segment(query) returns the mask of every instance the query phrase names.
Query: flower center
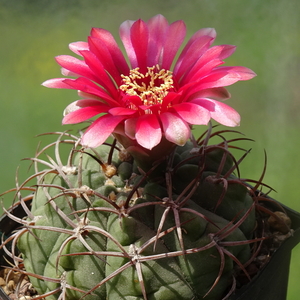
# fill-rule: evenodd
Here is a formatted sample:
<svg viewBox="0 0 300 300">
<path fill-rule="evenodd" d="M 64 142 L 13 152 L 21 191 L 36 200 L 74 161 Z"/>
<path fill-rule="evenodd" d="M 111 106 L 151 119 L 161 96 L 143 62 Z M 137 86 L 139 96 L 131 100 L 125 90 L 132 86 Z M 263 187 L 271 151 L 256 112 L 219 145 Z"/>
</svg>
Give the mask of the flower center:
<svg viewBox="0 0 300 300">
<path fill-rule="evenodd" d="M 148 71 L 144 74 L 139 72 L 139 68 L 137 68 L 130 70 L 130 74 L 128 76 L 122 75 L 123 81 L 124 84 L 120 86 L 120 89 L 127 94 L 133 96 L 139 96 L 143 102 L 145 106 L 160 104 L 163 102 L 164 97 L 168 94 L 169 90 L 173 88 L 172 72 L 164 69 L 160 69 L 158 65 L 151 67 L 147 67 Z"/>
</svg>

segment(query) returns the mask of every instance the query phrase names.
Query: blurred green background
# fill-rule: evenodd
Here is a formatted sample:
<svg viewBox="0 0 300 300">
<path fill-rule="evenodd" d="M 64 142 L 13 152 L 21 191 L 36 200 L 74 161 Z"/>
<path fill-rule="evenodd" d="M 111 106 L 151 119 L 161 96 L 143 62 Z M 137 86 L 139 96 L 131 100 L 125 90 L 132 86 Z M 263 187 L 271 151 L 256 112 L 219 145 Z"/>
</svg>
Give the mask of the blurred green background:
<svg viewBox="0 0 300 300">
<path fill-rule="evenodd" d="M 247 143 L 246 148 L 254 148 L 243 164 L 241 177 L 258 179 L 262 171 L 264 160 L 264 148 L 268 156 L 268 167 L 264 182 L 273 187 L 277 192 L 270 195 L 295 210 L 300 211 L 300 200 L 296 188 L 299 184 L 300 176 L 300 161 L 299 157 L 300 139 L 300 99 L 299 95 L 300 61 L 300 0 L 247 0 L 186 0 L 126 0 L 64 0 L 0 0 L 0 30 L 1 38 L 0 55 L 1 59 L 0 78 L 0 135 L 1 139 L 0 150 L 0 188 L 2 192 L 14 186 L 16 167 L 21 164 L 19 173 L 20 181 L 28 176 L 28 164 L 20 162 L 23 157 L 33 157 L 39 139 L 46 142 L 48 138 L 34 138 L 37 134 L 53 131 L 61 131 L 70 128 L 61 126 L 62 110 L 71 102 L 78 99 L 75 91 L 42 88 L 41 83 L 49 78 L 60 77 L 60 70 L 53 57 L 62 54 L 71 54 L 67 47 L 70 42 L 86 39 L 91 27 L 100 27 L 110 30 L 117 37 L 120 23 L 128 19 L 148 19 L 154 15 L 160 13 L 166 16 L 170 22 L 180 19 L 186 21 L 189 37 L 197 30 L 203 27 L 215 27 L 218 35 L 216 44 L 237 44 L 237 52 L 226 60 L 227 65 L 242 65 L 253 69 L 258 75 L 254 80 L 244 82 L 240 82 L 229 88 L 233 98 L 226 102 L 240 112 L 242 120 L 239 130 L 249 137 L 255 139 L 256 143 Z M 300 244 L 293 251 L 289 285 L 288 300 L 297 299 L 300 293 Z M 4 204 L 7 208 L 12 200 L 5 196 Z"/>
</svg>

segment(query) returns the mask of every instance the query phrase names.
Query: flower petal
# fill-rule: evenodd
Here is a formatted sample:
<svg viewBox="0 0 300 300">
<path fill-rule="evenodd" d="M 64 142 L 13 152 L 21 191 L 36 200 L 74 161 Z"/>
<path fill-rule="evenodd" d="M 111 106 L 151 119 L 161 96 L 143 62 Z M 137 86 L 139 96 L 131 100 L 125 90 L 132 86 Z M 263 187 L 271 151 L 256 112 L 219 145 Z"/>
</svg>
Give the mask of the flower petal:
<svg viewBox="0 0 300 300">
<path fill-rule="evenodd" d="M 65 83 L 66 78 L 53 78 L 55 79 L 50 79 L 43 82 L 42 85 L 49 88 L 61 88 L 70 89 L 70 87 L 69 85 Z"/>
<path fill-rule="evenodd" d="M 236 48 L 236 46 L 232 45 L 222 45 L 223 47 L 223 49 L 219 57 L 222 61 L 223 60 L 230 56 L 235 52 Z"/>
<path fill-rule="evenodd" d="M 75 124 L 83 122 L 101 113 L 106 112 L 107 112 L 107 107 L 106 109 L 102 107 L 94 106 L 90 106 L 92 107 L 85 107 L 69 113 L 65 115 L 65 116 L 62 121 L 62 124 Z"/>
<path fill-rule="evenodd" d="M 243 80 L 247 80 L 251 79 L 257 75 L 251 70 L 245 67 L 236 66 L 234 67 L 220 67 L 215 70 L 214 70 L 206 77 L 202 80 L 201 79 L 201 83 L 203 83 L 202 88 L 206 87 L 209 88 L 215 87 L 228 86 L 233 84 L 238 81 Z"/>
<path fill-rule="evenodd" d="M 111 97 L 104 89 L 99 86 L 98 86 L 86 78 L 80 77 L 76 79 L 65 79 L 65 83 L 69 85 L 68 89 L 74 89 L 90 94 L 97 96 L 102 99 L 110 105 L 114 106 L 119 104 L 118 103 L 118 102 Z"/>
<path fill-rule="evenodd" d="M 168 30 L 169 24 L 165 17 L 161 15 L 156 15 L 147 22 L 148 27 L 149 29 L 148 52 L 147 62 L 148 66 L 154 66 L 161 63 L 163 52 L 163 47 L 165 42 L 167 30 Z"/>
<path fill-rule="evenodd" d="M 131 36 L 131 28 L 134 22 L 135 21 L 128 20 L 124 22 L 123 22 L 120 27 L 119 30 L 119 34 L 123 44 L 128 57 L 131 64 L 132 68 L 135 68 L 132 66 L 137 66 L 137 60 L 135 50 L 132 45 Z"/>
<path fill-rule="evenodd" d="M 60 55 L 55 58 L 58 64 L 64 68 L 65 69 L 70 71 L 75 74 L 88 78 L 94 81 L 97 81 L 97 77 L 95 75 L 90 69 L 88 65 L 83 61 L 71 56 L 67 55 Z"/>
<path fill-rule="evenodd" d="M 89 147 L 94 148 L 104 143 L 106 140 L 112 133 L 117 125 L 121 122 L 127 117 L 123 116 L 112 116 L 108 114 L 101 117 L 94 121 L 92 125 L 86 130 L 82 137 L 82 145 L 86 147 Z"/>
<path fill-rule="evenodd" d="M 114 107 L 109 110 L 109 113 L 114 116 L 120 115 L 129 116 L 137 113 L 135 112 L 137 111 L 128 108 L 118 107 Z"/>
<path fill-rule="evenodd" d="M 185 102 L 174 106 L 172 108 L 184 121 L 190 124 L 201 125 L 207 125 L 210 119 L 210 114 L 208 110 L 201 106 L 194 103 L 189 103 Z"/>
<path fill-rule="evenodd" d="M 103 45 L 105 45 L 115 63 L 116 66 L 121 74 L 128 74 L 129 72 L 129 68 L 125 58 L 119 46 L 110 32 L 104 29 L 100 28 L 93 28 L 91 32 L 91 37 L 99 39 Z"/>
<path fill-rule="evenodd" d="M 222 71 L 226 70 L 231 76 L 233 79 L 235 75 L 238 79 L 239 80 L 249 80 L 255 77 L 257 74 L 250 69 L 242 66 L 234 66 L 232 67 L 220 67 L 219 70 Z"/>
<path fill-rule="evenodd" d="M 148 43 L 148 39 L 149 35 L 148 28 L 145 22 L 141 20 L 136 20 L 138 21 L 134 22 L 130 30 L 130 36 L 132 44 L 132 46 L 135 52 L 136 56 L 136 60 L 135 62 L 131 62 L 132 68 L 136 68 L 139 67 L 139 71 L 144 73 L 147 69 L 147 63 Z"/>
<path fill-rule="evenodd" d="M 89 119 L 93 117 L 98 114 L 103 113 L 108 111 L 109 107 L 105 105 L 98 100 L 89 99 L 85 99 L 83 100 L 79 100 L 74 102 L 67 106 L 65 110 L 64 111 L 64 117 L 62 121 L 63 124 L 75 124 L 80 123 Z"/>
<path fill-rule="evenodd" d="M 86 63 L 89 67 L 92 72 L 97 76 L 97 78 L 96 82 L 98 83 L 106 89 L 114 98 L 117 97 L 117 90 L 115 85 L 111 78 L 107 73 L 104 67 L 101 62 L 94 53 L 93 53 L 89 51 L 81 51 L 82 54 Z"/>
<path fill-rule="evenodd" d="M 182 77 L 184 73 L 188 71 L 197 61 L 201 56 L 209 47 L 214 40 L 216 34 L 214 28 L 206 31 L 199 31 L 191 38 L 179 57 L 176 64 L 174 68 L 174 74 L 180 78 Z"/>
<path fill-rule="evenodd" d="M 215 100 L 225 100 L 230 98 L 231 96 L 227 89 L 223 87 L 217 87 L 219 88 L 205 89 L 200 91 L 193 95 L 193 98 L 211 98 Z"/>
<path fill-rule="evenodd" d="M 70 113 L 78 110 L 82 108 L 94 106 L 105 107 L 106 109 L 110 109 L 109 108 L 107 105 L 103 105 L 103 104 L 101 101 L 93 99 L 82 99 L 73 102 L 67 106 L 64 112 L 64 116 Z"/>
<path fill-rule="evenodd" d="M 101 40 L 97 38 L 89 37 L 89 43 L 91 52 L 97 57 L 103 66 L 105 70 L 109 73 L 117 84 L 118 85 L 120 85 L 122 80 L 120 75 L 120 71 L 119 70 L 115 64 L 115 62 L 105 44 Z"/>
<path fill-rule="evenodd" d="M 156 115 L 151 114 L 147 114 L 147 115 L 142 116 L 137 119 L 136 128 L 136 132 L 135 137 L 138 143 L 139 144 L 143 147 L 150 150 L 154 147 L 160 142 L 162 137 L 161 128 L 158 120 Z"/>
<path fill-rule="evenodd" d="M 185 145 L 185 144 L 190 137 L 190 128 L 188 124 L 183 120 L 179 117 L 172 113 L 167 112 L 160 115 L 160 119 L 163 126 L 163 132 L 165 136 L 166 139 L 173 143 L 181 146 Z"/>
<path fill-rule="evenodd" d="M 202 78 L 197 81 L 188 82 L 181 87 L 181 91 L 185 91 L 189 92 L 184 96 L 188 97 L 204 89 L 218 88 L 231 85 L 238 81 L 243 80 L 248 80 L 252 78 L 257 75 L 253 71 L 247 68 L 243 67 L 217 67 L 216 69 L 211 71 L 206 77 Z"/>
<path fill-rule="evenodd" d="M 170 25 L 166 33 L 166 38 L 163 49 L 163 54 L 161 66 L 164 69 L 168 70 L 170 69 L 174 59 L 185 37 L 186 33 L 186 27 L 184 22 L 182 21 L 176 21 Z"/>
<path fill-rule="evenodd" d="M 221 55 L 224 48 L 224 46 L 216 46 L 209 48 L 197 61 L 191 69 L 189 73 L 187 73 L 182 82 L 182 83 L 187 82 L 196 81 L 204 77 L 211 72 L 211 70 L 222 64 L 223 64 L 223 62 L 220 58 Z"/>
<path fill-rule="evenodd" d="M 124 123 L 124 129 L 126 136 L 127 136 L 133 140 L 135 140 L 136 127 L 137 119 L 139 118 L 128 118 L 130 119 L 126 119 Z"/>
<path fill-rule="evenodd" d="M 207 99 L 203 98 L 202 99 L 198 98 L 200 99 L 195 99 L 190 102 L 195 103 L 203 107 L 209 111 L 210 111 L 211 118 L 212 118 L 221 124 L 227 126 L 232 127 L 239 126 L 240 122 L 240 116 L 234 109 L 227 105 L 222 102 L 206 98 Z"/>
<path fill-rule="evenodd" d="M 74 42 L 69 44 L 69 49 L 76 54 L 80 56 L 82 56 L 80 52 L 81 51 L 85 50 L 89 50 L 89 46 L 87 42 L 83 42 L 79 41 L 81 42 Z"/>
<path fill-rule="evenodd" d="M 208 48 L 213 42 L 215 40 L 216 36 L 216 32 L 214 28 L 204 28 L 199 30 L 195 33 L 193 35 L 188 41 L 181 53 L 178 59 L 175 69 L 177 69 L 177 64 L 181 65 L 183 59 L 184 59 L 188 56 L 187 53 L 192 53 L 196 51 L 198 53 L 198 57 L 200 57 Z M 198 47 L 203 44 L 203 46 L 199 49 Z M 206 43 L 207 40 L 209 40 L 209 43 Z"/>
</svg>

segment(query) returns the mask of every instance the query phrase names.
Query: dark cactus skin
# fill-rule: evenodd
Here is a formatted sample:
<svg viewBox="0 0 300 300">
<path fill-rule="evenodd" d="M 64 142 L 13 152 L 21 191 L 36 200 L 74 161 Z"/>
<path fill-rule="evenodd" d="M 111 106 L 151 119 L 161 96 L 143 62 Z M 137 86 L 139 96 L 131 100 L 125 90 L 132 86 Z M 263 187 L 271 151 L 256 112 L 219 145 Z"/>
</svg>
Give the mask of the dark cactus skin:
<svg viewBox="0 0 300 300">
<path fill-rule="evenodd" d="M 178 147 L 167 157 L 155 162 L 151 170 L 141 170 L 127 152 L 107 143 L 95 149 L 82 149 L 73 135 L 62 134 L 54 145 L 56 158 L 40 159 L 42 153 L 49 150 L 46 146 L 34 159 L 37 174 L 30 178 L 36 180 L 31 211 L 28 215 L 22 233 L 17 236 L 17 246 L 22 255 L 25 269 L 38 293 L 49 295 L 46 299 L 89 300 L 108 299 L 145 300 L 190 300 L 195 299 L 218 300 L 230 295 L 234 289 L 237 276 L 247 273 L 243 266 L 252 258 L 253 238 L 256 225 L 255 193 L 238 177 L 238 164 L 229 151 L 228 143 L 222 140 L 220 144 L 208 146 L 209 132 L 202 142 L 191 141 L 183 147 Z M 71 144 L 71 149 L 66 166 L 61 161 L 59 152 L 62 144 Z M 43 164 L 43 170 L 39 171 L 37 166 Z"/>
</svg>

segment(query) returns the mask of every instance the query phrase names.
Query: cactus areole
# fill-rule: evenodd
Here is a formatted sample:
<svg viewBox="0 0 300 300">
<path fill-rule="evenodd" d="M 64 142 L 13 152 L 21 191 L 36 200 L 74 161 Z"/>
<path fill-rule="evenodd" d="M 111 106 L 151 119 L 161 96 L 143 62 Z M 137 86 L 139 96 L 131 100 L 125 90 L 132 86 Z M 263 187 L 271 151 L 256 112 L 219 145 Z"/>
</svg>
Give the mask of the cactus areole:
<svg viewBox="0 0 300 300">
<path fill-rule="evenodd" d="M 241 80 L 247 80 L 255 76 L 254 72 L 244 67 L 223 67 L 223 60 L 234 52 L 235 47 L 230 45 L 211 46 L 216 36 L 214 29 L 207 28 L 197 31 L 186 44 L 176 61 L 173 61 L 185 36 L 185 26 L 182 20 L 169 24 L 163 16 L 158 15 L 147 21 L 125 21 L 120 28 L 120 36 L 128 57 L 129 65 L 117 43 L 109 32 L 103 29 L 93 28 L 87 42 L 72 43 L 69 48 L 83 59 L 60 55 L 56 61 L 62 66 L 64 75 L 77 77 L 50 79 L 43 84 L 48 87 L 76 89 L 82 99 L 67 106 L 63 120 L 64 124 L 79 123 L 96 116 L 87 130 L 80 137 L 67 133 L 51 133 L 57 136 L 56 141 L 38 151 L 35 157 L 30 159 L 35 164 L 35 174 L 16 187 L 17 195 L 27 214 L 26 218 L 17 218 L 7 211 L 8 216 L 24 225 L 3 243 L 2 247 L 12 240 L 11 257 L 15 265 L 12 269 L 28 276 L 39 295 L 44 299 L 89 300 L 194 300 L 198 299 L 215 300 L 227 299 L 239 288 L 250 281 L 276 248 L 265 250 L 266 240 L 278 243 L 291 235 L 291 224 L 283 208 L 278 205 L 276 214 L 263 205 L 268 201 L 260 193 L 261 187 L 270 188 L 262 183 L 263 176 L 257 180 L 248 181 L 240 178 L 239 165 L 249 152 L 234 144 L 247 138 L 227 136 L 240 134 L 232 130 L 217 130 L 212 127 L 210 118 L 226 126 L 237 126 L 241 118 L 235 110 L 220 101 L 230 97 L 224 87 Z M 200 138 L 194 138 L 191 133 L 191 125 L 206 125 Z M 242 155 L 236 159 L 231 150 L 242 150 Z M 69 146 L 67 158 L 63 159 L 61 154 Z M 30 210 L 26 205 L 27 200 L 33 200 Z M 48 153 L 53 147 L 54 155 Z"/>
</svg>

